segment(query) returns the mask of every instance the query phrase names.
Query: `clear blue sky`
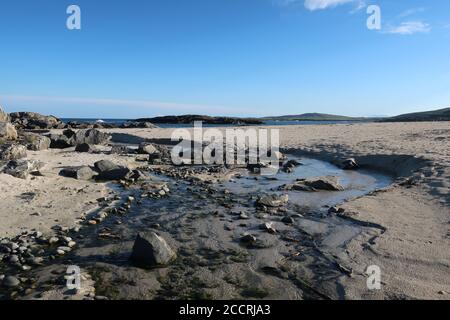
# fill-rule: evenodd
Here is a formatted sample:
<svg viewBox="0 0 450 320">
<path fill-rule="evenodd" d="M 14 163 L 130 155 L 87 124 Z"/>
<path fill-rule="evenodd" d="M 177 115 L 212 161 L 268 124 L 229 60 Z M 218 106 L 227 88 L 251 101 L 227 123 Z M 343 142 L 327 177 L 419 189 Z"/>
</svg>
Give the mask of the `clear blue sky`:
<svg viewBox="0 0 450 320">
<path fill-rule="evenodd" d="M 192 113 L 241 116 L 295 114 L 307 112 L 318 112 L 351 115 L 389 115 L 450 106 L 450 1 L 445 0 L 291 0 L 52 0 L 17 0 L 0 2 L 0 104 L 9 111 L 28 110 L 65 117 L 128 118 L 159 115 Z M 366 5 L 378 4 L 382 11 L 382 31 L 371 31 L 366 28 Z M 82 11 L 82 30 L 70 31 L 66 28 L 66 9 L 71 4 L 79 5 Z"/>
</svg>

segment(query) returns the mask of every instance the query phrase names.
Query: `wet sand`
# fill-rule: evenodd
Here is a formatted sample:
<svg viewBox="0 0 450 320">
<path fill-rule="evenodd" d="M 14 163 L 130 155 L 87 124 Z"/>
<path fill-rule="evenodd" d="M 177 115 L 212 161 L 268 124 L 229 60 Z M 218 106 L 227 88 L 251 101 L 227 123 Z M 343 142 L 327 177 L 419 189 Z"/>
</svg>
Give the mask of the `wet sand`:
<svg viewBox="0 0 450 320">
<path fill-rule="evenodd" d="M 378 192 L 342 204 L 351 219 L 383 228 L 368 228 L 344 244 L 337 256 L 332 258 L 347 268 L 353 269 L 352 277 L 336 274 L 324 290 L 333 298 L 364 299 L 399 299 L 406 298 L 449 299 L 445 292 L 450 292 L 450 242 L 449 219 L 450 191 L 449 187 L 450 173 L 450 123 L 390 123 L 386 124 L 368 124 L 279 127 L 282 148 L 287 152 L 335 162 L 347 157 L 354 157 L 363 166 L 384 171 L 397 177 L 396 183 L 386 191 Z M 76 154 L 70 151 L 51 150 L 29 154 L 29 159 L 38 159 L 46 163 L 43 176 L 26 182 L 1 174 L 0 179 L 2 191 L 0 198 L 2 204 L 0 236 L 13 236 L 23 230 L 35 229 L 48 233 L 53 225 L 74 225 L 79 216 L 87 211 L 95 209 L 96 199 L 109 193 L 107 185 L 62 178 L 57 175 L 61 167 L 82 164 L 92 164 L 97 160 L 109 158 L 103 154 Z M 115 133 L 115 139 L 135 143 L 146 140 L 156 142 L 166 141 L 171 135 L 172 129 L 104 130 Z M 367 291 L 364 273 L 368 265 L 378 265 L 382 271 L 383 291 Z M 134 159 L 116 155 L 109 157 L 119 164 L 137 165 Z M 302 293 L 290 284 L 285 296 L 279 298 L 299 298 Z M 199 224 L 196 228 L 203 228 L 206 234 L 215 228 L 205 220 L 205 225 Z M 410 177 L 414 177 L 414 185 L 403 182 Z M 148 283 L 157 287 L 157 276 Z M 34 211 L 39 211 L 40 216 L 33 216 Z M 193 237 L 201 242 L 207 241 L 202 238 Z M 334 297 L 333 292 L 340 292 Z"/>
</svg>

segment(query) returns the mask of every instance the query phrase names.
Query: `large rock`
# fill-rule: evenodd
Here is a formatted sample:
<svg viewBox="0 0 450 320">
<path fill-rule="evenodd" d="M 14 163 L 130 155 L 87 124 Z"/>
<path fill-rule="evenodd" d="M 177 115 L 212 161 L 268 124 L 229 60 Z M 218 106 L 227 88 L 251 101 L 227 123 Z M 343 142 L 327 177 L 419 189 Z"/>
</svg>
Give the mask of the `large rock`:
<svg viewBox="0 0 450 320">
<path fill-rule="evenodd" d="M 0 122 L 7 122 L 9 121 L 9 117 L 7 113 L 5 112 L 1 106 L 0 107 Z"/>
<path fill-rule="evenodd" d="M 0 145 L 0 160 L 7 160 L 5 161 L 11 160 L 15 160 L 25 158 L 27 157 L 27 149 L 24 145 L 12 144 L 2 144 L 4 145 Z"/>
<path fill-rule="evenodd" d="M 126 122 L 120 127 L 125 128 L 145 128 L 149 129 L 154 128 L 158 128 L 157 126 L 149 122 L 145 122 L 145 121 L 143 122 Z"/>
<path fill-rule="evenodd" d="M 288 203 L 289 197 L 288 195 L 277 195 L 273 194 L 275 195 L 269 195 L 260 197 L 257 202 L 258 205 L 260 205 L 268 207 L 280 207 L 285 205 Z"/>
<path fill-rule="evenodd" d="M 8 174 L 17 178 L 23 179 L 27 179 L 30 174 L 39 172 L 39 171 L 44 165 L 44 163 L 33 160 L 21 159 L 19 160 L 13 160 L 8 163 L 4 169 L 4 173 Z"/>
<path fill-rule="evenodd" d="M 11 123 L 5 122 L 0 122 L 0 140 L 15 140 L 18 138 L 18 134 L 15 128 Z M 1 117 L 1 113 L 0 115 Z"/>
<path fill-rule="evenodd" d="M 53 116 L 45 116 L 37 113 L 31 112 L 16 112 L 10 114 L 11 121 L 17 128 L 24 129 L 46 129 L 61 128 L 63 124 L 59 119 Z"/>
<path fill-rule="evenodd" d="M 27 145 L 28 150 L 37 151 L 48 150 L 51 144 L 51 139 L 45 136 L 40 135 L 32 133 L 24 133 L 24 140 L 27 144 Z"/>
<path fill-rule="evenodd" d="M 139 267 L 148 268 L 166 266 L 172 262 L 176 257 L 176 253 L 167 243 L 163 238 L 159 236 L 154 232 L 142 232 L 137 235 L 133 248 L 132 254 L 130 258 L 133 264 Z"/>
<path fill-rule="evenodd" d="M 317 191 L 321 190 L 326 191 L 342 191 L 345 189 L 339 183 L 338 177 L 332 176 L 327 176 L 323 177 L 307 179 L 303 179 L 298 181 L 292 185 L 286 185 L 284 189 L 290 189 L 300 191 Z"/>
<path fill-rule="evenodd" d="M 76 132 L 74 136 L 71 137 L 71 144 L 74 146 L 81 144 L 85 144 L 83 143 L 94 145 L 100 145 L 108 143 L 111 137 L 109 134 L 107 134 L 95 129 L 83 129 L 85 130 L 80 130 Z"/>
<path fill-rule="evenodd" d="M 76 152 L 84 153 L 88 153 L 93 151 L 92 146 L 86 143 L 82 143 L 82 144 L 77 145 L 75 149 Z"/>
<path fill-rule="evenodd" d="M 96 176 L 96 180 L 101 181 L 122 180 L 126 180 L 130 179 L 133 173 L 129 168 L 123 167 L 118 167 L 120 168 L 105 171 L 101 172 Z"/>
<path fill-rule="evenodd" d="M 86 166 L 82 166 L 80 167 L 76 167 L 66 168 L 60 171 L 60 175 L 63 176 L 76 179 L 79 180 L 89 180 L 93 178 L 96 174 L 90 167 Z"/>
<path fill-rule="evenodd" d="M 100 160 L 95 163 L 94 166 L 99 173 L 101 173 L 107 171 L 114 170 L 120 168 L 120 166 L 116 165 L 116 164 L 109 160 Z"/>
<path fill-rule="evenodd" d="M 64 149 L 72 147 L 70 139 L 65 135 L 64 134 L 60 135 L 56 134 L 51 134 L 49 137 L 51 141 L 50 148 L 57 149 Z"/>
</svg>

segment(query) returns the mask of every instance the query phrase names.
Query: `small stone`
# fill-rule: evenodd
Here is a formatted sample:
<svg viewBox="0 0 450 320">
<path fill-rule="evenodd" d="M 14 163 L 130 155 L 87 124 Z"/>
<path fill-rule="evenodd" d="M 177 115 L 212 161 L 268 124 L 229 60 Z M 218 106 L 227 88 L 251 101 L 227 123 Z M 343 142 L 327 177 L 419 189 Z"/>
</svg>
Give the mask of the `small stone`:
<svg viewBox="0 0 450 320">
<path fill-rule="evenodd" d="M 255 242 L 257 240 L 256 237 L 250 234 L 246 234 L 242 236 L 240 240 L 241 242 L 250 244 Z"/>
</svg>

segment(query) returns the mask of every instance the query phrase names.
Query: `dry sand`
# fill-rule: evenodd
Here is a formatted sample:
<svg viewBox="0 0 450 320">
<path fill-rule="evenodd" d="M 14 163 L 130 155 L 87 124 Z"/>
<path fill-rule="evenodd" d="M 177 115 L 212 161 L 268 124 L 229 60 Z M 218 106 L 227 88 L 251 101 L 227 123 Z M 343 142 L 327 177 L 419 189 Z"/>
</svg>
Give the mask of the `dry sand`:
<svg viewBox="0 0 450 320">
<path fill-rule="evenodd" d="M 410 123 L 354 124 L 272 127 L 280 129 L 281 147 L 288 151 L 312 156 L 330 161 L 334 161 L 350 156 L 356 158 L 359 163 L 387 171 L 399 177 L 408 177 L 414 174 L 419 183 L 411 187 L 395 185 L 385 192 L 379 192 L 345 203 L 344 207 L 355 214 L 353 218 L 380 224 L 388 230 L 382 234 L 375 230 L 358 236 L 346 244 L 340 257 L 344 264 L 354 269 L 356 275 L 352 278 L 343 278 L 336 285 L 345 287 L 346 297 L 350 299 L 373 298 L 415 298 L 450 299 L 450 122 L 436 123 Z M 29 158 L 42 161 L 47 164 L 43 170 L 44 176 L 25 181 L 0 173 L 0 236 L 12 236 L 24 230 L 36 229 L 47 233 L 56 224 L 70 227 L 84 213 L 96 207 L 96 199 L 108 193 L 107 185 L 74 180 L 57 176 L 63 166 L 92 165 L 95 161 L 112 157 L 116 163 L 135 165 L 133 158 L 95 154 L 76 154 L 70 151 L 50 150 L 41 152 L 29 152 Z M 129 129 L 125 130 L 104 130 L 117 133 L 114 138 L 126 140 L 130 137 L 139 137 L 135 142 L 170 138 L 172 129 Z M 378 265 L 382 271 L 383 291 L 368 291 L 363 275 L 368 265 Z M 32 215 L 37 212 L 42 216 Z"/>
</svg>

